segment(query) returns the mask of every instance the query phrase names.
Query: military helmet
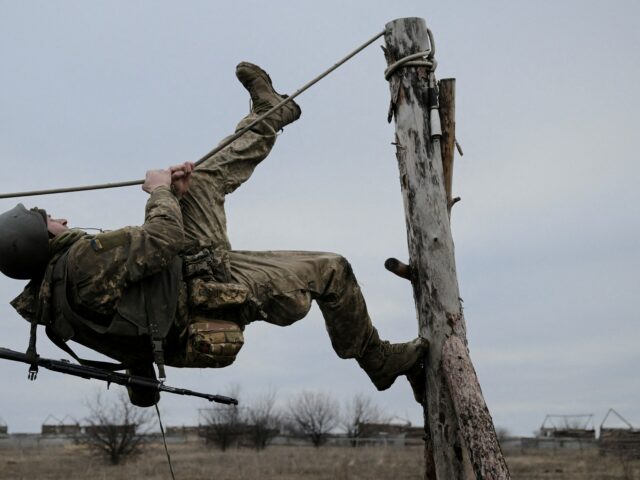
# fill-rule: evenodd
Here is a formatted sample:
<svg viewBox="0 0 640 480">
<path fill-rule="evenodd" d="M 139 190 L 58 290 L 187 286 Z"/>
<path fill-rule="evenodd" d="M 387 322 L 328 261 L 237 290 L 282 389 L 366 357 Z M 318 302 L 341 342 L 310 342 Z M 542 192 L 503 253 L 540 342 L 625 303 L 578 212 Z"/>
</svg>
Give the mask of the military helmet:
<svg viewBox="0 0 640 480">
<path fill-rule="evenodd" d="M 10 210 L 0 214 L 0 272 L 14 279 L 31 279 L 43 273 L 49 260 L 49 237 L 46 219 L 46 213 L 42 210 L 27 210 L 23 204 L 19 204 Z"/>
</svg>

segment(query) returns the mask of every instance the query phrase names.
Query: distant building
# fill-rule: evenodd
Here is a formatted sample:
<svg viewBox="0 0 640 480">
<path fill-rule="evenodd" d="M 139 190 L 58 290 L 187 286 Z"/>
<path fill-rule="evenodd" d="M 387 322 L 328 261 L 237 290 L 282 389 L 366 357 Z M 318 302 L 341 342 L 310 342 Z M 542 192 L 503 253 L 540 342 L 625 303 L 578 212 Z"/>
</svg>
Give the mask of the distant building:
<svg viewBox="0 0 640 480">
<path fill-rule="evenodd" d="M 354 446 L 369 445 L 389 445 L 401 447 L 408 445 L 420 445 L 424 442 L 423 438 L 425 434 L 424 427 L 413 427 L 408 423 L 360 423 L 358 426 L 358 437 L 354 439 L 345 438 L 339 444 L 346 443 Z"/>
<path fill-rule="evenodd" d="M 119 435 L 126 434 L 135 434 L 137 429 L 137 424 L 121 424 L 115 425 L 106 424 L 104 425 L 89 425 L 82 428 L 82 429 L 86 435 L 99 435 L 103 436 L 112 433 Z"/>
<path fill-rule="evenodd" d="M 536 436 L 540 438 L 568 439 L 585 440 L 595 440 L 596 436 L 595 428 L 593 425 L 593 414 L 582 414 L 578 415 L 547 415 L 544 420 Z"/>
<path fill-rule="evenodd" d="M 538 437 L 545 438 L 560 438 L 583 439 L 595 440 L 596 434 L 595 429 L 588 429 L 570 428 L 565 429 L 541 429 L 539 433 Z"/>
<path fill-rule="evenodd" d="M 609 409 L 600 426 L 600 435 L 598 443 L 599 450 L 602 455 L 612 455 L 632 459 L 640 459 L 640 430 L 635 428 L 614 409 Z M 609 428 L 604 426 L 611 413 L 625 424 L 625 427 Z"/>
<path fill-rule="evenodd" d="M 201 427 L 197 426 L 181 426 L 166 426 L 166 435 L 169 436 L 196 437 L 199 437 Z"/>
<path fill-rule="evenodd" d="M 358 426 L 358 431 L 361 437 L 373 438 L 377 437 L 404 436 L 411 427 L 411 424 L 372 423 L 360 423 Z"/>
<path fill-rule="evenodd" d="M 48 436 L 73 436 L 81 433 L 82 429 L 78 421 L 67 415 L 61 420 L 50 414 L 43 422 L 41 426 L 41 434 Z"/>
</svg>

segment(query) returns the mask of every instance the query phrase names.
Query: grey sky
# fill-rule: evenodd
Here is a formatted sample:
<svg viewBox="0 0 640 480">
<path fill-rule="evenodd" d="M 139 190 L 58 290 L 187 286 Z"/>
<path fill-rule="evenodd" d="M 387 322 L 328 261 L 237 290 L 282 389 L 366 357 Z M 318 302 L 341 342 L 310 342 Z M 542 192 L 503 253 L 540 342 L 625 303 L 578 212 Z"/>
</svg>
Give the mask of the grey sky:
<svg viewBox="0 0 640 480">
<path fill-rule="evenodd" d="M 548 413 L 595 413 L 597 421 L 613 406 L 640 427 L 638 278 L 640 267 L 637 184 L 640 170 L 636 157 L 639 98 L 635 83 L 640 74 L 637 1 L 487 2 L 364 1 L 282 2 L 123 2 L 0 2 L 0 192 L 142 178 L 146 169 L 199 158 L 228 133 L 249 107 L 248 97 L 233 75 L 236 63 L 245 59 L 266 67 L 279 90 L 291 92 L 400 16 L 423 16 L 436 36 L 439 78 L 457 77 L 457 127 L 465 157 L 455 159 L 454 191 L 464 199 L 454 209 L 452 222 L 472 357 L 495 422 L 517 433 L 530 433 Z M 374 322 L 387 338 L 400 342 L 416 336 L 417 324 L 409 285 L 387 273 L 381 264 L 389 256 L 407 258 L 405 227 L 393 146 L 393 126 L 386 124 L 389 90 L 383 76 L 384 59 L 378 46 L 372 46 L 301 97 L 302 119 L 285 130 L 271 156 L 228 202 L 230 238 L 235 249 L 299 249 L 337 251 L 350 259 L 367 298 Z M 387 410 L 420 423 L 421 413 L 404 380 L 378 394 L 354 362 L 339 360 L 332 351 L 317 308 L 308 318 L 287 329 L 255 323 L 247 329 L 245 346 L 235 365 L 223 370 L 169 371 L 169 384 L 215 392 L 238 382 L 247 400 L 272 386 L 283 397 L 303 389 L 323 389 L 345 399 L 358 391 L 370 394 Z M 12 431 L 37 431 L 47 414 L 84 416 L 82 401 L 99 385 L 42 371 L 36 383 L 26 381 L 26 365 L 0 363 L 0 413 Z M 145 194 L 136 188 L 20 200 L 68 218 L 73 225 L 111 228 L 142 223 Z M 23 284 L 0 277 L 0 315 L 5 325 L 2 345 L 22 351 L 27 345 L 28 327 L 7 304 Z M 161 403 L 168 424 L 195 423 L 201 402 L 165 395 Z M 41 335 L 40 353 L 56 357 L 64 356 Z M 0 211 L 13 207 L 17 200 L 0 200 Z"/>
</svg>

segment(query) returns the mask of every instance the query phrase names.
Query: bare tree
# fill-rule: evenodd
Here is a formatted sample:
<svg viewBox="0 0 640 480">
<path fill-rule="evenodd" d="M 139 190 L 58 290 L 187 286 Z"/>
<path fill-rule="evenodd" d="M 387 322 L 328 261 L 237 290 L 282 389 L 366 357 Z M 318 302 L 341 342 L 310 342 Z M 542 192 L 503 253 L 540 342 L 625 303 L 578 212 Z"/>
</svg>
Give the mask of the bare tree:
<svg viewBox="0 0 640 480">
<path fill-rule="evenodd" d="M 237 446 L 240 438 L 246 430 L 246 422 L 242 410 L 236 406 L 232 405 L 222 405 L 201 410 L 203 433 L 207 443 L 212 443 L 219 447 L 222 451 L 226 451 L 230 446 Z M 235 398 L 239 397 L 239 386 L 232 386 L 228 391 L 228 396 Z"/>
<path fill-rule="evenodd" d="M 329 434 L 339 423 L 339 405 L 329 394 L 322 392 L 314 392 L 304 391 L 289 402 L 290 427 L 297 433 L 310 439 L 314 446 L 318 447 L 325 443 Z"/>
<path fill-rule="evenodd" d="M 355 395 L 352 399 L 346 402 L 341 417 L 341 426 L 350 440 L 353 447 L 357 446 L 357 439 L 362 436 L 362 425 L 376 423 L 389 423 L 389 418 L 385 416 L 379 407 L 373 403 L 370 397 L 359 393 Z"/>
<path fill-rule="evenodd" d="M 270 390 L 265 394 L 257 398 L 249 407 L 247 413 L 247 419 L 249 424 L 248 429 L 254 445 L 257 450 L 264 449 L 279 432 L 282 424 L 282 415 L 276 408 L 276 396 L 275 391 Z"/>
<path fill-rule="evenodd" d="M 501 443 L 506 440 L 512 437 L 511 432 L 505 427 L 497 426 L 496 429 L 496 433 L 499 443 Z"/>
<path fill-rule="evenodd" d="M 84 433 L 76 437 L 77 443 L 87 446 L 91 452 L 106 457 L 112 465 L 117 465 L 126 459 L 137 455 L 141 453 L 146 442 L 148 430 L 153 419 L 153 412 L 133 406 L 124 393 L 120 394 L 116 400 L 109 404 L 99 392 L 94 398 L 85 402 L 90 413 L 84 420 Z"/>
</svg>

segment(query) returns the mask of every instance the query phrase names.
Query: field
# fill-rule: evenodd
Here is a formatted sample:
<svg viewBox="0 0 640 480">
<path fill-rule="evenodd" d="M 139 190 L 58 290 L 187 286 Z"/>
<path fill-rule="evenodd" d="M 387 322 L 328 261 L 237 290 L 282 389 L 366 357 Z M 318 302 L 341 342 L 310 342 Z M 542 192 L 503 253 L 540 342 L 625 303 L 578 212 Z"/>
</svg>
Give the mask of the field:
<svg viewBox="0 0 640 480">
<path fill-rule="evenodd" d="M 196 444 L 170 445 L 176 478 L 182 480 L 233 480 L 244 479 L 279 480 L 320 479 L 352 480 L 369 479 L 422 480 L 422 449 L 418 447 L 397 448 L 387 447 L 344 448 L 330 447 L 315 449 L 311 447 L 271 447 L 261 452 L 245 449 L 222 452 Z M 82 447 L 74 446 L 0 450 L 0 479 L 25 480 L 73 480 L 78 479 L 105 480 L 144 479 L 157 480 L 171 478 L 162 446 L 149 446 L 147 453 L 121 466 L 112 467 L 100 459 L 91 457 Z M 640 480 L 640 461 L 626 462 L 607 457 L 603 458 L 593 451 L 564 453 L 546 453 L 510 455 L 507 459 L 514 480 L 542 479 L 547 480 Z"/>
</svg>

